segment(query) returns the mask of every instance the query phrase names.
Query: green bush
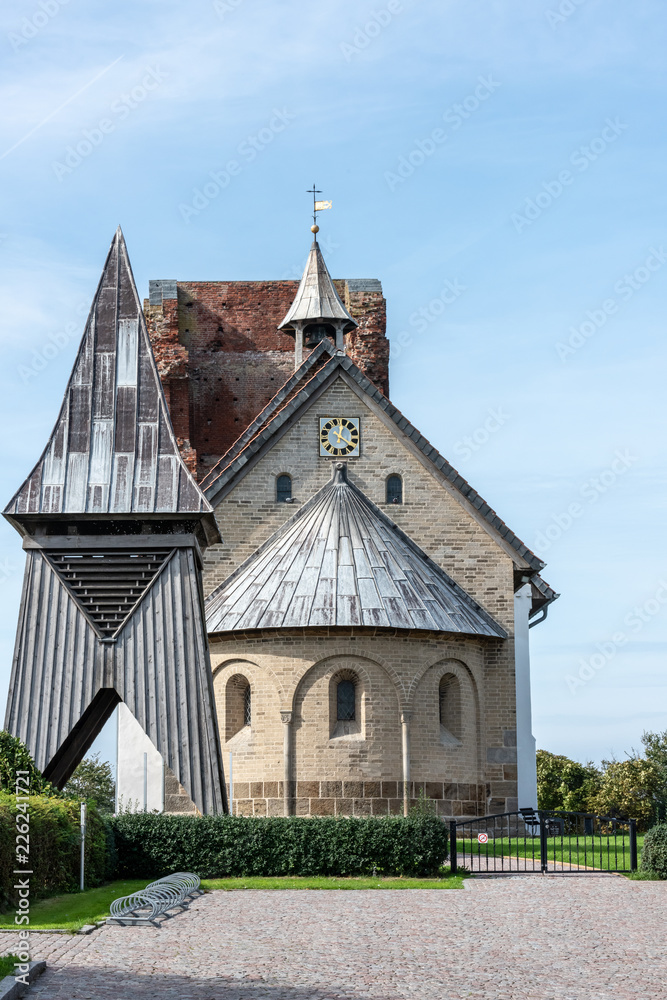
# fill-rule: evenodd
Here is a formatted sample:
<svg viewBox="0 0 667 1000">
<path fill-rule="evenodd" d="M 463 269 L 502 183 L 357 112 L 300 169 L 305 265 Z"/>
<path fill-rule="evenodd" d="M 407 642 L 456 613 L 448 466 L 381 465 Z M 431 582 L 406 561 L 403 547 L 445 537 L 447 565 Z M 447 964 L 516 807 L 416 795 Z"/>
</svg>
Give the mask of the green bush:
<svg viewBox="0 0 667 1000">
<path fill-rule="evenodd" d="M 358 876 L 371 874 L 427 877 L 435 874 L 447 857 L 447 827 L 440 819 L 430 816 L 414 816 L 406 818 L 321 818 L 201 817 L 164 815 L 152 813 L 125 813 L 115 818 L 113 822 L 118 858 L 117 876 L 123 878 L 157 878 L 176 871 L 191 871 L 203 878 L 219 878 L 229 876 L 313 876 L 317 875 Z"/>
<path fill-rule="evenodd" d="M 43 777 L 41 773 L 36 767 L 28 750 L 22 741 L 3 729 L 0 733 L 0 790 L 11 794 L 15 792 L 16 786 L 16 772 L 21 771 L 24 776 L 28 775 L 27 782 L 21 781 L 21 790 L 29 788 L 31 794 L 60 794 Z"/>
<path fill-rule="evenodd" d="M 31 898 L 35 900 L 61 892 L 76 891 L 79 886 L 80 849 L 80 804 L 76 801 L 32 794 L 29 798 L 29 858 Z M 91 803 L 88 808 L 86 842 L 85 875 L 86 886 L 93 887 L 101 884 L 112 877 L 116 861 L 111 823 Z M 17 904 L 13 887 L 16 880 L 14 873 L 17 828 L 15 796 L 2 792 L 0 796 L 0 908 L 10 909 Z"/>
<path fill-rule="evenodd" d="M 660 824 L 648 830 L 644 838 L 640 867 L 642 871 L 656 875 L 661 879 L 667 879 L 667 824 Z"/>
</svg>

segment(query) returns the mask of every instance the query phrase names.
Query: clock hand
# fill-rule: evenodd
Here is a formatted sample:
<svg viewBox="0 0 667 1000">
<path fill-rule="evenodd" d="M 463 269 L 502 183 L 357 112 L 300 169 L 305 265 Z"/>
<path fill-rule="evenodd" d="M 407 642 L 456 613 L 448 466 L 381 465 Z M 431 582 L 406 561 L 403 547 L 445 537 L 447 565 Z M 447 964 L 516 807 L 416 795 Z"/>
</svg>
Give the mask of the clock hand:
<svg viewBox="0 0 667 1000">
<path fill-rule="evenodd" d="M 338 430 L 337 428 L 333 427 L 332 429 L 334 434 L 335 434 L 339 443 L 342 441 L 346 444 L 349 444 L 349 439 L 344 436 L 343 432 Z"/>
</svg>

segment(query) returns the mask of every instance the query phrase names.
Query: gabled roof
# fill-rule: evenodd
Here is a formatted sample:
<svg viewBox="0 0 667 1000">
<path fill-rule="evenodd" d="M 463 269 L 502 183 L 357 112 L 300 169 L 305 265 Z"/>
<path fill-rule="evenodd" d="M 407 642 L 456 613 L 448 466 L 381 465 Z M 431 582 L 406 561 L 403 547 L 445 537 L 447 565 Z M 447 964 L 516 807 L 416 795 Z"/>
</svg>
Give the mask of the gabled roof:
<svg viewBox="0 0 667 1000">
<path fill-rule="evenodd" d="M 111 244 L 57 422 L 39 462 L 3 512 L 9 516 L 25 514 L 59 514 L 198 513 L 212 510 L 181 458 L 154 359 L 122 232 L 119 227 Z"/>
<path fill-rule="evenodd" d="M 533 574 L 530 579 L 532 594 L 532 608 L 529 617 L 534 617 L 538 612 L 542 611 L 550 604 L 559 598 L 560 594 L 554 591 L 546 581 L 538 574 Z"/>
<path fill-rule="evenodd" d="M 210 596 L 205 604 L 208 634 L 252 629 L 336 626 L 362 626 L 415 629 L 506 639 L 507 632 L 442 570 L 359 489 L 348 481 L 345 463 L 335 463 L 333 479 L 272 536 Z"/>
<path fill-rule="evenodd" d="M 340 298 L 333 284 L 316 238 L 315 237 L 310 251 L 304 272 L 293 303 L 278 329 L 291 328 L 296 321 L 335 320 L 344 320 L 349 328 L 356 327 L 357 323 L 348 312 Z"/>
<path fill-rule="evenodd" d="M 385 396 L 373 384 L 347 356 L 336 353 L 315 371 L 307 367 L 315 350 L 240 439 L 206 476 L 204 491 L 210 503 L 215 506 L 237 477 L 243 475 L 250 462 L 301 411 L 306 409 L 311 399 L 319 393 L 339 375 L 344 375 L 384 413 L 461 496 L 479 515 L 536 573 L 546 565 L 511 530 L 475 490 Z M 292 386 L 290 392 L 285 391 L 291 382 Z M 302 372 L 307 376 L 304 382 Z"/>
</svg>

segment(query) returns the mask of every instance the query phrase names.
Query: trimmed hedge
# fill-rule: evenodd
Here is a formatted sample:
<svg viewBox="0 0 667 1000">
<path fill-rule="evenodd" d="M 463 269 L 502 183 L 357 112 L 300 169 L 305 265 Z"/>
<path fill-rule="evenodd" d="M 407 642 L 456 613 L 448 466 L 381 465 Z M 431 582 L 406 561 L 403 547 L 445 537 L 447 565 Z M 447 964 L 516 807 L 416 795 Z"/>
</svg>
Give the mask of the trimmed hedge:
<svg viewBox="0 0 667 1000">
<path fill-rule="evenodd" d="M 79 886 L 80 842 L 80 805 L 78 801 L 31 794 L 29 798 L 30 851 L 29 856 L 31 898 L 35 900 L 62 892 L 76 891 Z M 85 869 L 86 886 L 91 887 L 99 885 L 113 877 L 116 859 L 110 821 L 101 815 L 93 803 L 88 803 Z M 14 885 L 15 853 L 17 829 L 15 796 L 0 791 L 0 909 L 12 909 L 16 904 Z"/>
<path fill-rule="evenodd" d="M 219 878 L 229 876 L 357 876 L 373 874 L 424 877 L 435 875 L 447 858 L 448 834 L 446 825 L 437 817 L 421 816 L 402 818 L 278 818 L 218 816 L 214 817 L 177 816 L 151 813 L 120 814 L 112 821 L 118 857 L 117 877 L 156 879 L 174 871 L 191 871 L 203 878 Z"/>
<path fill-rule="evenodd" d="M 657 875 L 661 879 L 667 879 L 667 824 L 660 824 L 649 829 L 644 837 L 640 870 Z"/>
</svg>

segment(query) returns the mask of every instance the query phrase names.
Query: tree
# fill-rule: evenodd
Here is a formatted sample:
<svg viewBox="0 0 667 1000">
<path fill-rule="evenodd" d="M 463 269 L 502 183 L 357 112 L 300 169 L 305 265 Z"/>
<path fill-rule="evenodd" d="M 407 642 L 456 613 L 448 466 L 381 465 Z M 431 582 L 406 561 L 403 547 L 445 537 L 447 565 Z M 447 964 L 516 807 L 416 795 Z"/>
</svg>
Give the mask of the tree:
<svg viewBox="0 0 667 1000">
<path fill-rule="evenodd" d="M 43 777 L 41 773 L 37 768 L 25 744 L 18 738 L 3 729 L 0 733 L 0 788 L 4 791 L 13 794 L 16 790 L 16 772 L 20 771 L 28 773 L 28 782 L 22 781 L 19 788 L 24 792 L 28 791 L 32 794 L 57 794 L 56 790 Z"/>
<path fill-rule="evenodd" d="M 638 829 L 647 830 L 655 820 L 657 803 L 661 789 L 661 778 L 659 770 L 651 761 L 638 757 L 634 757 L 624 761 L 603 761 L 602 779 L 599 790 L 592 800 L 593 811 L 601 815 L 622 818 L 633 818 L 637 820 Z"/>
<path fill-rule="evenodd" d="M 537 750 L 537 761 L 538 805 L 540 809 L 582 812 L 592 811 L 590 802 L 600 788 L 601 774 L 592 762 L 583 765 L 562 755 L 556 755 L 543 750 Z"/>
<path fill-rule="evenodd" d="M 101 761 L 99 752 L 82 760 L 63 789 L 63 793 L 68 796 L 83 799 L 93 799 L 101 812 L 113 812 L 115 807 L 115 784 L 110 764 L 105 761 Z"/>
<path fill-rule="evenodd" d="M 659 777 L 659 787 L 657 791 L 656 806 L 656 819 L 660 821 L 667 819 L 667 730 L 661 733 L 653 733 L 645 731 L 642 737 L 646 759 L 655 767 Z"/>
</svg>

